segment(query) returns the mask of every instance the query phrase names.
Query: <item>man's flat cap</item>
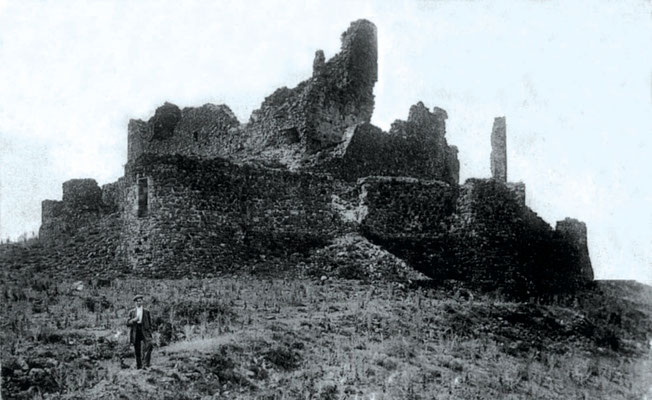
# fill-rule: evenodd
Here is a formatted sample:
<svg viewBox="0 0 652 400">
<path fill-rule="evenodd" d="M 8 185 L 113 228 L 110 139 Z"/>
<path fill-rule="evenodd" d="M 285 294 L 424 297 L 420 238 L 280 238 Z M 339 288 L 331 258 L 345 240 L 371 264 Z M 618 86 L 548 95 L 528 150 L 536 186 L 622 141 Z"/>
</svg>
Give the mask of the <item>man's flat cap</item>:
<svg viewBox="0 0 652 400">
<path fill-rule="evenodd" d="M 134 295 L 133 301 L 135 301 L 140 298 L 141 300 L 143 297 L 143 295 L 136 295 L 135 297 Z"/>
</svg>

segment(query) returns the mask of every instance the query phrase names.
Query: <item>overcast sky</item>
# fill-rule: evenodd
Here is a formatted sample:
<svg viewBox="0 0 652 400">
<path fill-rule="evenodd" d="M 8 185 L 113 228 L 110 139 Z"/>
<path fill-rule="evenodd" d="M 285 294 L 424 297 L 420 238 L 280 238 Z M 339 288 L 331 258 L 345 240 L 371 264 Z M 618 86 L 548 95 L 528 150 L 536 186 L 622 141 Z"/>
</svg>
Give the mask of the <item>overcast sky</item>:
<svg viewBox="0 0 652 400">
<path fill-rule="evenodd" d="M 394 119 L 406 119 L 410 105 L 422 100 L 428 107 L 440 106 L 449 112 L 447 141 L 460 149 L 461 181 L 471 177 L 489 177 L 490 134 L 494 116 L 507 116 L 508 180 L 527 183 L 527 204 L 550 224 L 569 215 L 587 222 L 590 253 L 597 278 L 626 278 L 652 283 L 652 3 L 648 1 L 544 1 L 494 2 L 435 1 L 314 1 L 310 2 L 250 1 L 116 1 L 112 2 L 0 0 L 0 238 L 38 231 L 42 199 L 61 199 L 61 183 L 72 178 L 94 178 L 102 185 L 122 176 L 127 147 L 127 123 L 130 118 L 149 119 L 156 107 L 168 100 L 182 107 L 207 103 L 228 104 L 243 123 L 270 92 L 281 86 L 291 87 L 310 76 L 315 49 L 324 49 L 327 59 L 338 51 L 340 34 L 356 19 L 366 18 L 377 24 L 379 45 L 379 80 L 375 88 L 376 106 L 372 122 L 386 130 Z"/>
</svg>

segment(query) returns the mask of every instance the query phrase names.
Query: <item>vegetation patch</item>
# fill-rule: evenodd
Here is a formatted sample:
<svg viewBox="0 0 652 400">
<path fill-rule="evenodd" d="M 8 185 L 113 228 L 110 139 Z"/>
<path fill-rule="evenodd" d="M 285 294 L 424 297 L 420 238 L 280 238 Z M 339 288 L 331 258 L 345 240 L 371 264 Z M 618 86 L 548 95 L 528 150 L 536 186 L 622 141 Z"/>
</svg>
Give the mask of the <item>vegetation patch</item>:
<svg viewBox="0 0 652 400">
<path fill-rule="evenodd" d="M 0 311 L 3 398 L 31 399 L 52 398 L 75 399 L 198 399 L 210 397 L 227 399 L 378 398 L 424 399 L 452 398 L 642 398 L 652 385 L 649 337 L 652 327 L 652 289 L 627 283 L 601 283 L 573 296 L 517 302 L 498 295 L 472 292 L 453 283 L 426 286 L 333 279 L 295 280 L 248 277 L 172 281 L 164 280 L 113 279 L 108 286 L 84 282 L 80 291 L 72 282 L 47 283 L 47 279 L 31 275 L 0 275 L 5 295 L 11 299 Z M 143 293 L 156 323 L 151 369 L 137 370 L 125 320 L 134 293 Z M 49 312 L 34 312 L 36 303 Z"/>
</svg>

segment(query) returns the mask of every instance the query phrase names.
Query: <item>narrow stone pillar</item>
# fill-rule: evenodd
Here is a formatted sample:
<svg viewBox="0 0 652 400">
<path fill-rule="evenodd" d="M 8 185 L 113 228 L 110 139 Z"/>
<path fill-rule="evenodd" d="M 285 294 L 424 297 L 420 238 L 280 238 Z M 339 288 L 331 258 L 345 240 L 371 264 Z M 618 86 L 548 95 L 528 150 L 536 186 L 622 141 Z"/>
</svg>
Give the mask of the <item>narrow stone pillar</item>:
<svg viewBox="0 0 652 400">
<path fill-rule="evenodd" d="M 493 179 L 503 182 L 507 182 L 507 166 L 506 143 L 506 124 L 505 117 L 496 117 L 494 121 L 491 137 L 491 144 L 492 148 L 491 153 L 491 171 Z"/>
<path fill-rule="evenodd" d="M 318 50 L 315 52 L 315 56 L 313 62 L 313 76 L 317 76 L 318 75 L 323 71 L 325 64 L 325 56 L 323 50 Z"/>
</svg>

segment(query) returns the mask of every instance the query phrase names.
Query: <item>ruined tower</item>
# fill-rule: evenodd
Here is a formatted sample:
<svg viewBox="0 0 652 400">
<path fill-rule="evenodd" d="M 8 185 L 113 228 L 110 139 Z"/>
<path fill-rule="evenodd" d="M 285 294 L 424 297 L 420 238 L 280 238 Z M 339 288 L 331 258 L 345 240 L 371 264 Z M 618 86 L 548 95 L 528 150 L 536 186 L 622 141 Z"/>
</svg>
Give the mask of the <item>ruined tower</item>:
<svg viewBox="0 0 652 400">
<path fill-rule="evenodd" d="M 506 124 L 505 117 L 496 117 L 494 121 L 491 137 L 491 168 L 492 178 L 501 182 L 507 182 L 507 166 L 506 143 Z"/>
<path fill-rule="evenodd" d="M 576 249 L 579 259 L 580 277 L 589 280 L 593 280 L 593 270 L 588 250 L 587 229 L 586 224 L 576 219 L 567 217 L 563 220 L 557 221 L 555 230 L 568 240 L 568 242 Z"/>
</svg>

